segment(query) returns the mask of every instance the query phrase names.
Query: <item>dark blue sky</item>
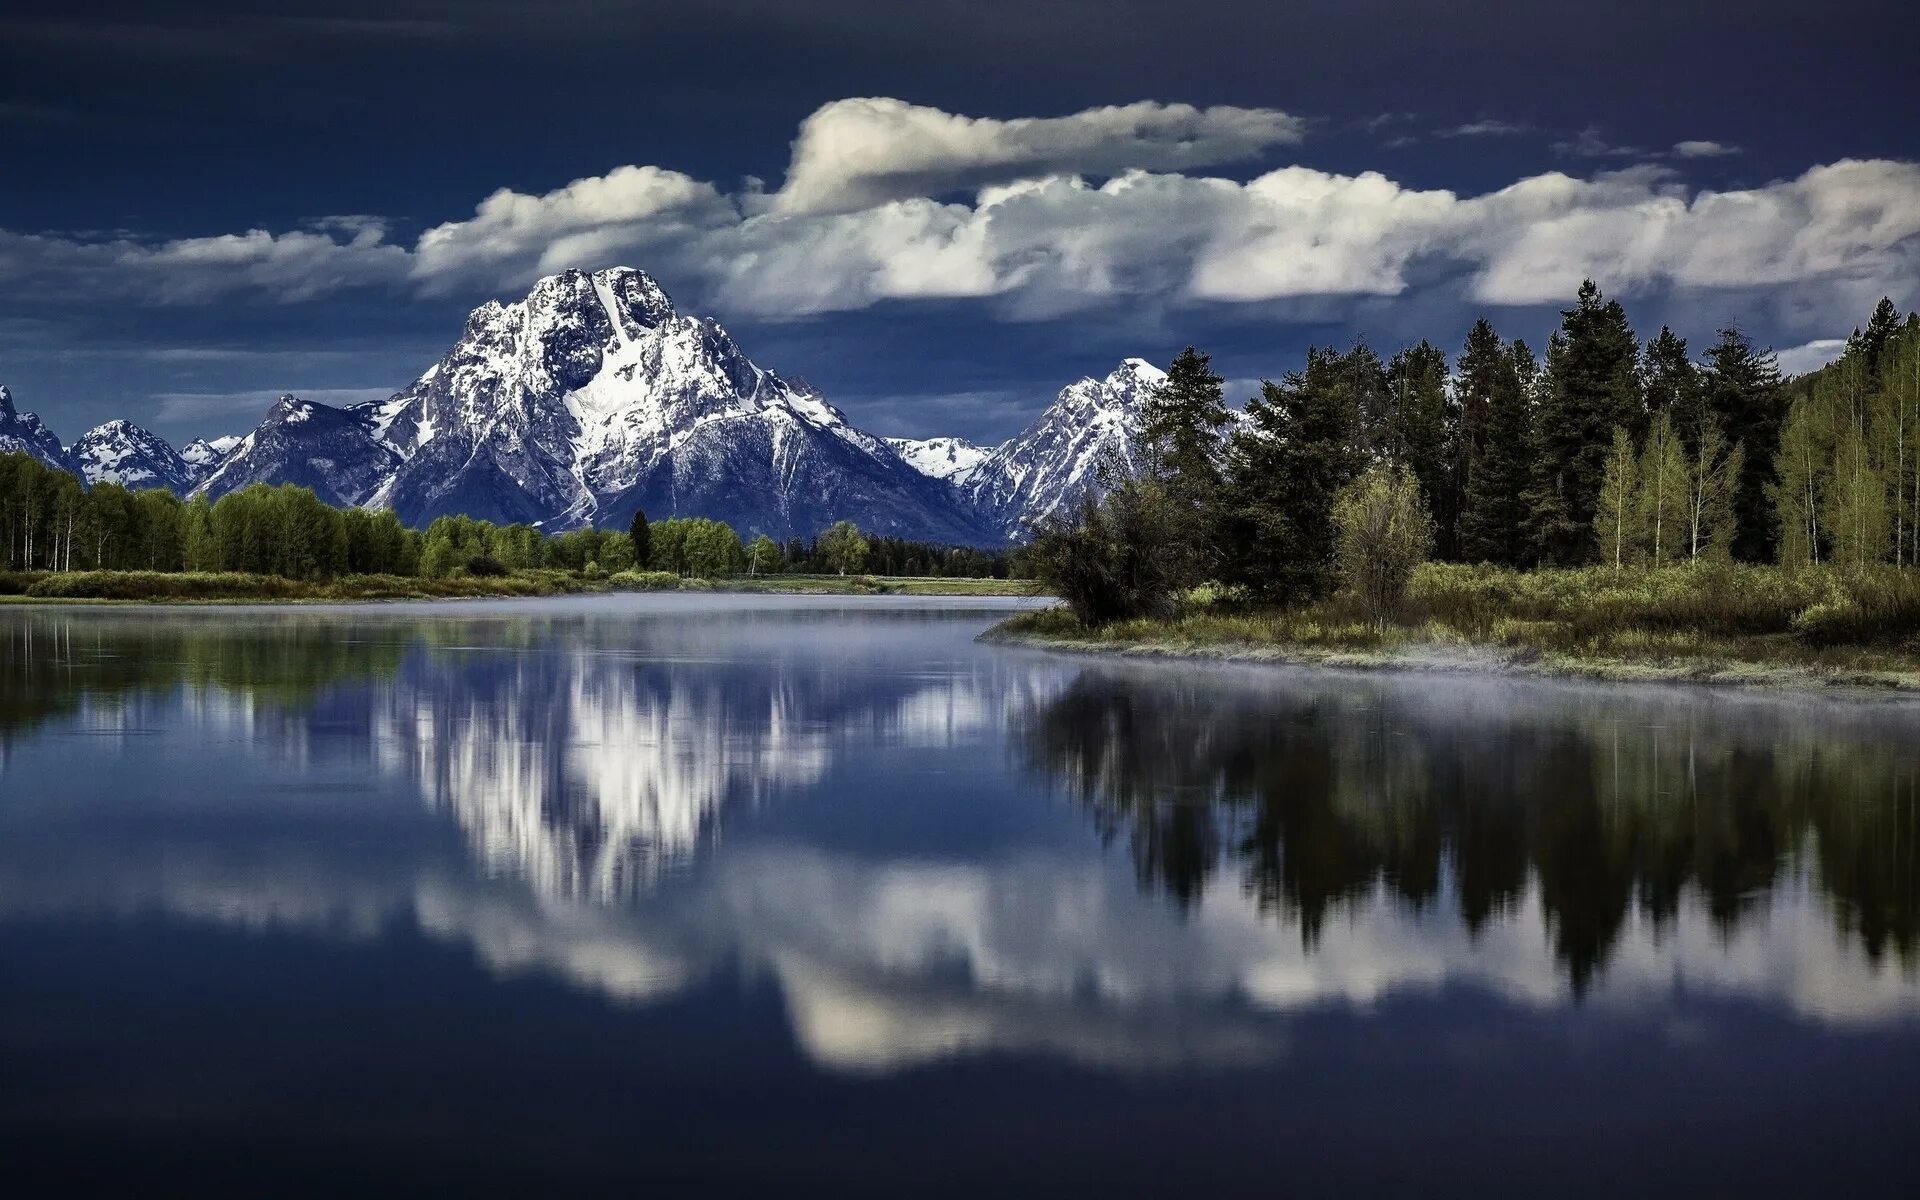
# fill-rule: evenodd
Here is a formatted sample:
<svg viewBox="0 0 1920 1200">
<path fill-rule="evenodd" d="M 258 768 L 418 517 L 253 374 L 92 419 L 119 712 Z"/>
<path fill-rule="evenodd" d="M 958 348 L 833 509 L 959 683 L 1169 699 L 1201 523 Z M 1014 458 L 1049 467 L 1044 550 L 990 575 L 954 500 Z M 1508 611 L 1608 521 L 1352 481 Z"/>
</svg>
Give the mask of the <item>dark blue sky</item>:
<svg viewBox="0 0 1920 1200">
<path fill-rule="evenodd" d="M 204 0 L 142 5 L 11 0 L 0 17 L 0 378 L 69 441 L 98 420 L 127 415 L 173 438 L 249 428 L 271 391 L 341 401 L 403 386 L 455 338 L 466 309 L 554 267 L 627 261 L 655 272 L 684 307 L 719 314 L 761 364 L 806 377 L 876 432 L 1005 437 L 1066 381 L 1134 353 L 1161 360 L 1193 340 L 1238 382 L 1289 370 L 1307 344 L 1364 334 L 1385 350 L 1424 333 L 1454 349 L 1475 314 L 1538 341 L 1582 272 L 1623 296 L 1643 333 L 1669 321 L 1697 343 L 1732 319 L 1783 350 L 1846 334 L 1881 292 L 1920 305 L 1919 23 L 1913 3 L 1224 3 L 787 1 L 312 4 L 286 18 Z M 880 111 L 840 105 L 818 119 L 804 181 L 789 172 L 802 123 L 824 106 L 866 96 L 906 102 Z M 1144 101 L 1195 107 L 1097 116 L 1085 110 Z M 501 188 L 516 192 L 485 215 L 475 209 Z"/>
</svg>

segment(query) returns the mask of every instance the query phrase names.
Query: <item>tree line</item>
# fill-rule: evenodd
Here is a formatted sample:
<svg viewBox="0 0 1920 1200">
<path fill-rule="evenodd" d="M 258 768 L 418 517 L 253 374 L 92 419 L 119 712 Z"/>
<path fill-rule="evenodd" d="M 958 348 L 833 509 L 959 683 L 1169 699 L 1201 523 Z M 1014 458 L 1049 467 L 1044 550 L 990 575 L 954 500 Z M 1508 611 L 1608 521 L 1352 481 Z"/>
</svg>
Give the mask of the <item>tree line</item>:
<svg viewBox="0 0 1920 1200">
<path fill-rule="evenodd" d="M 0 454 L 0 569 L 12 571 L 73 571 L 242 572 L 319 581 L 345 575 L 445 576 L 547 570 L 609 575 L 629 571 L 661 571 L 692 577 L 808 573 L 1007 577 L 1009 554 L 863 534 L 849 522 L 840 522 L 816 537 L 778 542 L 763 534 L 746 543 L 723 522 L 699 517 L 650 522 L 640 513 L 625 532 L 587 527 L 553 534 L 526 524 L 499 525 L 463 516 L 441 517 L 422 530 L 407 528 L 393 512 L 332 508 L 302 486 L 256 484 L 211 501 L 199 496 L 186 501 L 162 489 L 135 491 L 108 482 L 85 488 L 75 476 L 22 453 Z"/>
<path fill-rule="evenodd" d="M 1298 604 L 1323 598 L 1341 577 L 1341 534 L 1375 522 L 1375 537 L 1392 535 L 1403 494 L 1414 497 L 1426 532 L 1392 542 L 1399 552 L 1522 569 L 1596 564 L 1657 566 L 1716 555 L 1750 563 L 1920 564 L 1920 317 L 1905 318 L 1884 298 L 1836 363 L 1784 383 L 1773 354 L 1730 325 L 1698 359 L 1669 327 L 1642 344 L 1621 305 L 1587 280 L 1539 356 L 1522 340 L 1505 341 L 1485 318 L 1474 324 L 1455 360 L 1425 339 L 1384 359 L 1365 342 L 1309 349 L 1303 368 L 1263 385 L 1236 417 L 1205 354 L 1189 346 L 1144 414 L 1132 473 L 1110 467 L 1103 488 L 1037 532 L 1033 568 L 1089 622 L 1167 614 L 1188 589 L 1204 581 L 1261 603 Z M 1376 486 L 1350 491 L 1369 472 Z"/>
</svg>

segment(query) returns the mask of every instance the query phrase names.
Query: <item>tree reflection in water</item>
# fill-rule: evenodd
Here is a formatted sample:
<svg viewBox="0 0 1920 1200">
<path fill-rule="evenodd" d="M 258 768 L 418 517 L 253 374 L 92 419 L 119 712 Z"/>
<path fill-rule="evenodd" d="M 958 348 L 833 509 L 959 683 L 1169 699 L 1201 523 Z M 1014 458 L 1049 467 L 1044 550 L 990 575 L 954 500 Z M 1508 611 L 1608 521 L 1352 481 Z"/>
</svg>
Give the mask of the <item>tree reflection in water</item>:
<svg viewBox="0 0 1920 1200">
<path fill-rule="evenodd" d="M 1823 705 L 1815 722 L 1802 702 L 1671 689 L 1591 689 L 1570 685 L 1293 675 L 1264 683 L 1236 674 L 1237 683 L 1187 672 L 1090 670 L 1021 719 L 1019 743 L 1030 766 L 1063 784 L 1088 807 L 1104 836 L 1127 842 L 1141 883 L 1188 910 L 1227 873 L 1265 910 L 1297 919 L 1310 949 L 1329 917 L 1382 887 L 1409 911 L 1447 902 L 1475 932 L 1519 903 L 1531 879 L 1539 889 L 1555 954 L 1578 993 L 1604 969 L 1631 916 L 1668 931 L 1687 893 L 1697 894 L 1725 935 L 1790 881 L 1805 879 L 1826 899 L 1840 928 L 1876 962 L 1891 951 L 1908 970 L 1920 955 L 1914 714 L 1898 704 Z"/>
</svg>

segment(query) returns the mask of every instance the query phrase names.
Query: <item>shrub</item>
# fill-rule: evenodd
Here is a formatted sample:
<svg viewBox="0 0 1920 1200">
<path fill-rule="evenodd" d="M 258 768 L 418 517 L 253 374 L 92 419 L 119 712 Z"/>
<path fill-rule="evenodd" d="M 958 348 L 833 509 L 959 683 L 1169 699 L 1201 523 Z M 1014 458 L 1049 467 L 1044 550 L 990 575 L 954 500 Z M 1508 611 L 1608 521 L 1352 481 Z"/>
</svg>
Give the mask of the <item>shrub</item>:
<svg viewBox="0 0 1920 1200">
<path fill-rule="evenodd" d="M 1366 617 L 1381 629 L 1401 613 L 1412 576 L 1431 550 L 1434 532 L 1416 481 L 1400 468 L 1381 465 L 1370 469 L 1338 492 L 1332 516 L 1338 531 L 1337 558 L 1344 582 L 1352 590 Z"/>
<path fill-rule="evenodd" d="M 39 577 L 24 593 L 34 598 L 114 600 L 284 598 L 310 595 L 315 589 L 278 576 L 237 573 L 186 573 L 93 571 L 53 573 Z"/>
<path fill-rule="evenodd" d="M 483 554 L 474 556 L 468 560 L 465 566 L 466 573 L 470 576 L 485 578 L 497 578 L 512 574 L 509 568 L 498 560 L 488 555 Z"/>
<path fill-rule="evenodd" d="M 1179 608 L 1181 574 L 1190 549 L 1181 543 L 1180 524 L 1166 494 L 1151 482 L 1124 479 L 1099 499 L 1084 493 L 1072 517 L 1045 521 L 1026 552 L 1026 566 L 1048 591 L 1064 600 L 1083 625 L 1093 628 L 1132 618 L 1171 618 Z"/>
<path fill-rule="evenodd" d="M 611 576 L 610 583 L 615 589 L 630 591 L 669 591 L 678 590 L 681 584 L 681 578 L 672 571 L 628 571 Z"/>
</svg>

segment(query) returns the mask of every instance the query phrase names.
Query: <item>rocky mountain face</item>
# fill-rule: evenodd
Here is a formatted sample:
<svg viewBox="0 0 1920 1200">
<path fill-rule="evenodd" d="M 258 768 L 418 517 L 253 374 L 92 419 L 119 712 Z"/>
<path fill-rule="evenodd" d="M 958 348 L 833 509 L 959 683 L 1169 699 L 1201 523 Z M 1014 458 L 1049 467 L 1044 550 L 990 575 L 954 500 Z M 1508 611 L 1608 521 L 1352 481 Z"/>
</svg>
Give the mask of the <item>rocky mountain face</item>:
<svg viewBox="0 0 1920 1200">
<path fill-rule="evenodd" d="M 70 449 L 69 458 L 89 486 L 107 482 L 135 490 L 161 488 L 183 496 L 200 480 L 200 473 L 164 440 L 130 421 L 114 420 L 88 431 Z"/>
<path fill-rule="evenodd" d="M 60 441 L 36 414 L 17 412 L 11 391 L 5 386 L 0 384 L 0 453 L 23 452 L 54 468 L 74 471 L 74 464 Z"/>
<path fill-rule="evenodd" d="M 401 461 L 400 456 L 376 437 L 366 416 L 284 394 L 274 403 L 263 423 L 241 441 L 194 491 L 213 499 L 255 483 L 279 484 L 290 483 L 309 488 L 329 504 L 342 507 L 361 503 L 388 480 Z"/>
<path fill-rule="evenodd" d="M 0 387 L 0 450 L 19 449 L 86 478 L 216 498 L 254 483 L 305 485 L 331 504 L 389 508 L 415 527 L 449 514 L 562 529 L 588 524 L 622 529 L 641 508 L 654 519 L 695 515 L 726 521 L 744 536 L 807 537 L 844 518 L 871 532 L 957 544 L 990 545 L 1020 539 L 1037 519 L 1061 511 L 1095 480 L 1099 463 L 1112 454 L 1126 463 L 1143 404 L 1165 374 L 1140 359 L 1128 359 L 1104 379 L 1084 379 L 1062 390 L 1034 426 L 996 448 L 949 437 L 883 440 L 857 429 L 813 388 L 755 365 L 717 321 L 680 313 L 653 279 L 631 267 L 548 276 L 516 303 L 489 302 L 471 313 L 459 341 L 410 386 L 382 401 L 342 409 L 285 395 L 246 437 L 196 440 L 179 452 L 140 427 L 117 420 L 87 433 L 70 454 L 35 415 L 15 413 L 11 395 Z"/>
<path fill-rule="evenodd" d="M 1101 463 L 1110 457 L 1124 467 L 1131 467 L 1133 444 L 1147 400 L 1166 379 L 1165 372 L 1141 359 L 1129 357 L 1103 379 L 1084 378 L 1062 389 L 1037 421 L 1020 434 L 990 451 L 961 484 L 968 501 L 1003 539 L 1020 541 L 1037 521 L 1067 510 L 1087 488 L 1096 484 Z"/>
</svg>

